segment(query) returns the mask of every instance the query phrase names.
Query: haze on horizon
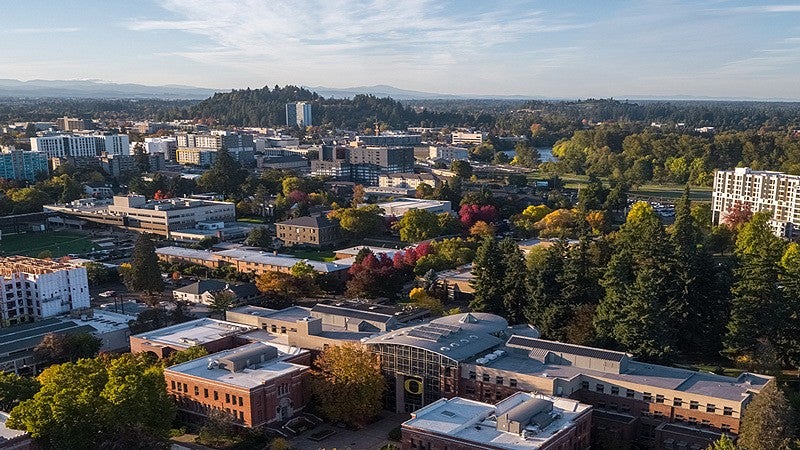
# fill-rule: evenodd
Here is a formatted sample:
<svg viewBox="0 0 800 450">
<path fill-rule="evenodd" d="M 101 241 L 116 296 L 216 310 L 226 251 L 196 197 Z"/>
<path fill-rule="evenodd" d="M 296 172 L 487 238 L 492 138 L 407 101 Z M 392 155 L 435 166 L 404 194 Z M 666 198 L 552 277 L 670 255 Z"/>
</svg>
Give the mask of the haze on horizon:
<svg viewBox="0 0 800 450">
<path fill-rule="evenodd" d="M 176 84 L 222 89 L 291 84 L 340 88 L 383 84 L 411 90 L 462 95 L 523 95 L 567 98 L 689 96 L 731 98 L 800 99 L 796 86 L 800 76 L 800 4 L 787 2 L 727 1 L 533 1 L 513 0 L 501 2 L 421 0 L 398 1 L 386 0 L 147 0 L 132 2 L 120 0 L 87 0 L 77 7 L 70 2 L 33 1 L 4 3 L 3 50 L 0 54 L 0 78 L 29 79 L 88 79 L 153 85 Z"/>
</svg>

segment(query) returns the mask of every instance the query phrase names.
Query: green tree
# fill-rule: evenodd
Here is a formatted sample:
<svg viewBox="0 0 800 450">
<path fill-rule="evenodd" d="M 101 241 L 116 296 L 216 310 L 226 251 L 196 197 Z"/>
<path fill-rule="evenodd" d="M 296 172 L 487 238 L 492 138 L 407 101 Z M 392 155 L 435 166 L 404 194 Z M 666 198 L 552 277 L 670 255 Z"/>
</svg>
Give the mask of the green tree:
<svg viewBox="0 0 800 450">
<path fill-rule="evenodd" d="M 34 355 L 38 361 L 49 364 L 66 362 L 68 361 L 73 362 L 83 358 L 90 358 L 96 356 L 102 344 L 102 340 L 86 332 L 82 332 L 73 334 L 57 333 L 49 333 L 44 336 L 42 340 L 34 349 Z"/>
<path fill-rule="evenodd" d="M 228 290 L 222 290 L 213 294 L 211 302 L 208 307 L 210 311 L 218 313 L 224 315 L 226 311 L 233 307 L 236 303 L 237 299 L 236 295 L 232 292 Z"/>
<path fill-rule="evenodd" d="M 540 162 L 540 156 L 538 150 L 530 146 L 527 140 L 526 141 L 520 142 L 515 145 L 515 156 L 510 164 L 528 168 L 534 168 L 538 166 Z"/>
<path fill-rule="evenodd" d="M 796 438 L 796 424 L 795 415 L 782 391 L 777 387 L 777 381 L 773 380 L 765 386 L 761 390 L 747 406 L 744 411 L 737 444 L 743 450 L 777 450 L 790 449 L 792 440 Z"/>
<path fill-rule="evenodd" d="M 203 357 L 209 354 L 205 347 L 199 345 L 195 345 L 185 349 L 171 354 L 164 360 L 164 367 L 169 367 Z"/>
<path fill-rule="evenodd" d="M 609 192 L 603 185 L 602 181 L 593 175 L 590 175 L 586 186 L 581 188 L 578 193 L 578 205 L 581 210 L 585 211 L 598 210 L 603 209 L 605 203 Z"/>
<path fill-rule="evenodd" d="M 737 447 L 733 441 L 729 438 L 727 434 L 723 434 L 720 438 L 713 442 L 706 450 L 737 450 Z"/>
<path fill-rule="evenodd" d="M 272 243 L 271 237 L 267 228 L 263 226 L 253 228 L 249 233 L 245 241 L 246 245 L 255 247 L 264 248 L 269 248 Z"/>
<path fill-rule="evenodd" d="M 34 378 L 22 377 L 13 373 L 0 373 L 0 410 L 5 411 L 10 411 L 18 404 L 33 397 L 40 388 L 40 383 Z"/>
<path fill-rule="evenodd" d="M 354 238 L 359 238 L 376 234 L 381 230 L 383 222 L 382 209 L 376 205 L 367 205 L 357 208 L 342 208 L 332 211 L 330 217 L 337 220 L 342 230 L 349 234 Z"/>
<path fill-rule="evenodd" d="M 484 238 L 477 250 L 472 269 L 473 278 L 470 283 L 474 290 L 473 298 L 469 306 L 473 311 L 482 312 L 488 312 L 502 315 L 503 309 L 505 270 L 505 263 L 497 242 L 492 235 Z"/>
<path fill-rule="evenodd" d="M 12 410 L 7 426 L 29 432 L 33 438 L 54 449 L 86 449 L 99 448 L 119 440 L 120 436 L 142 433 L 161 440 L 165 439 L 175 413 L 175 408 L 166 391 L 166 386 L 161 368 L 154 366 L 142 355 L 125 354 L 116 358 L 100 357 L 52 366 L 44 370 L 38 378 L 42 387 L 31 399 L 24 401 Z"/>
<path fill-rule="evenodd" d="M 469 179 L 473 174 L 473 169 L 469 162 L 464 160 L 456 160 L 451 163 L 451 171 L 456 174 L 456 176 L 462 179 Z"/>
<path fill-rule="evenodd" d="M 116 280 L 117 276 L 116 272 L 101 263 L 95 262 L 90 262 L 84 263 L 84 267 L 86 267 L 88 281 L 91 286 L 98 286 Z"/>
<path fill-rule="evenodd" d="M 399 231 L 401 240 L 411 243 L 427 240 L 440 235 L 439 218 L 435 213 L 426 210 L 418 209 L 412 209 L 405 213 L 400 220 L 395 223 L 394 228 Z"/>
<path fill-rule="evenodd" d="M 216 153 L 216 159 L 210 168 L 198 180 L 198 185 L 205 190 L 220 193 L 226 196 L 241 197 L 241 185 L 246 181 L 247 175 L 247 171 L 242 168 L 241 164 L 232 157 L 226 148 L 221 148 Z"/>
<path fill-rule="evenodd" d="M 503 286 L 505 291 L 503 294 L 503 316 L 507 319 L 510 324 L 524 323 L 525 308 L 528 301 L 528 295 L 526 283 L 526 275 L 527 273 L 524 256 L 516 242 L 512 239 L 506 238 L 499 243 L 499 249 L 502 255 L 506 268 Z"/>
<path fill-rule="evenodd" d="M 132 291 L 141 292 L 146 292 L 151 296 L 155 293 L 160 293 L 164 288 L 164 284 L 162 279 L 154 244 L 149 234 L 144 233 L 140 235 L 135 243 L 130 264 L 130 268 L 124 277 L 125 286 Z"/>
<path fill-rule="evenodd" d="M 783 364 L 793 367 L 800 367 L 800 245 L 792 242 L 787 248 L 781 260 L 782 275 L 780 280 L 784 300 L 782 306 L 782 311 L 777 317 L 781 323 L 776 328 L 776 341 Z"/>
<path fill-rule="evenodd" d="M 311 382 L 311 391 L 323 414 L 331 421 L 361 424 L 367 423 L 380 412 L 383 394 L 386 389 L 386 382 L 380 370 L 380 363 L 376 355 L 362 345 L 354 343 L 347 343 L 343 345 L 333 346 L 326 349 L 315 359 Z"/>
</svg>

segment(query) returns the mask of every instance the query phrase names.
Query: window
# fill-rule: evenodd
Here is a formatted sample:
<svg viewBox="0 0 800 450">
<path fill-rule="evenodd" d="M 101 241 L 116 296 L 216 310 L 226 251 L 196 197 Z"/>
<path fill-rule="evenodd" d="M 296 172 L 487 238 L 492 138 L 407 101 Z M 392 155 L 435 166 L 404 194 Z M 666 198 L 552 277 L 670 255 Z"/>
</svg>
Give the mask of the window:
<svg viewBox="0 0 800 450">
<path fill-rule="evenodd" d="M 183 392 L 189 393 L 188 392 L 188 385 L 185 383 L 183 383 Z"/>
<path fill-rule="evenodd" d="M 509 380 L 509 386 L 512 387 L 517 387 L 517 380 L 512 378 L 512 379 Z"/>
<path fill-rule="evenodd" d="M 482 382 L 489 382 L 490 380 L 490 376 L 487 374 L 483 374 L 482 380 L 484 381 Z"/>
<path fill-rule="evenodd" d="M 656 403 L 664 403 L 665 398 L 664 397 L 663 395 L 659 394 L 657 394 L 656 397 Z"/>
<path fill-rule="evenodd" d="M 652 394 L 647 392 L 644 392 L 643 395 L 643 401 L 648 402 L 652 402 Z"/>
<path fill-rule="evenodd" d="M 174 391 L 176 388 L 176 384 L 174 380 L 171 380 L 171 387 Z"/>
<path fill-rule="evenodd" d="M 276 333 L 277 331 L 277 326 L 273 324 L 272 326 L 271 324 L 271 332 Z"/>
<path fill-rule="evenodd" d="M 710 422 L 711 421 L 703 419 L 705 420 L 702 420 L 701 425 L 702 428 L 710 428 Z"/>
<path fill-rule="evenodd" d="M 730 407 L 724 407 L 723 411 L 723 415 L 730 416 L 732 416 L 733 412 L 732 408 Z"/>
<path fill-rule="evenodd" d="M 208 398 L 209 396 L 209 394 L 208 389 L 204 388 L 203 390 L 204 392 L 204 398 Z"/>
<path fill-rule="evenodd" d="M 466 386 L 465 389 L 465 394 L 469 395 L 473 395 L 475 394 L 475 390 L 473 386 Z"/>
<path fill-rule="evenodd" d="M 690 409 L 695 410 L 699 409 L 699 403 L 696 401 L 690 401 Z"/>
<path fill-rule="evenodd" d="M 612 386 L 611 389 L 611 394 L 614 395 L 619 395 L 619 387 L 615 386 Z"/>
<path fill-rule="evenodd" d="M 229 403 L 231 402 L 230 399 L 230 395 L 231 394 L 227 393 L 225 395 L 225 403 Z"/>
<path fill-rule="evenodd" d="M 716 409 L 715 405 L 713 404 L 707 404 L 706 408 L 706 412 L 711 413 L 715 413 Z"/>
<path fill-rule="evenodd" d="M 581 384 L 581 388 L 584 389 L 589 389 L 589 382 L 587 381 L 582 381 Z"/>
<path fill-rule="evenodd" d="M 238 401 L 239 406 L 243 406 L 243 397 L 239 396 L 238 398 L 239 402 Z"/>
<path fill-rule="evenodd" d="M 214 400 L 219 400 L 219 396 L 217 391 L 214 391 L 214 396 L 213 394 Z"/>
<path fill-rule="evenodd" d="M 603 393 L 604 391 L 604 385 L 599 383 L 597 384 L 596 385 L 596 392 Z"/>
<path fill-rule="evenodd" d="M 731 430 L 731 426 L 728 424 L 722 424 L 721 426 L 721 430 L 724 432 L 730 432 Z"/>
<path fill-rule="evenodd" d="M 626 389 L 626 397 L 629 398 L 634 398 L 635 392 L 635 391 L 630 389 Z"/>
<path fill-rule="evenodd" d="M 693 426 L 696 426 L 697 424 L 697 419 L 693 417 L 689 417 L 688 419 L 688 423 Z"/>
<path fill-rule="evenodd" d="M 199 388 L 198 386 L 194 386 L 194 395 L 199 396 Z"/>
<path fill-rule="evenodd" d="M 496 379 L 496 384 L 501 385 L 503 385 L 504 381 L 504 378 L 500 376 L 497 376 Z"/>
<path fill-rule="evenodd" d="M 684 420 L 684 416 L 679 414 L 676 414 L 675 416 L 675 420 L 678 422 L 683 422 Z"/>
<path fill-rule="evenodd" d="M 663 413 L 660 411 L 654 411 L 653 414 L 654 417 L 657 418 L 661 418 L 663 417 Z"/>
<path fill-rule="evenodd" d="M 469 379 L 474 380 L 476 379 L 476 372 L 472 371 L 470 371 L 469 374 Z"/>
<path fill-rule="evenodd" d="M 682 399 L 680 398 L 674 398 L 673 401 L 673 406 L 679 407 L 682 406 Z"/>
</svg>

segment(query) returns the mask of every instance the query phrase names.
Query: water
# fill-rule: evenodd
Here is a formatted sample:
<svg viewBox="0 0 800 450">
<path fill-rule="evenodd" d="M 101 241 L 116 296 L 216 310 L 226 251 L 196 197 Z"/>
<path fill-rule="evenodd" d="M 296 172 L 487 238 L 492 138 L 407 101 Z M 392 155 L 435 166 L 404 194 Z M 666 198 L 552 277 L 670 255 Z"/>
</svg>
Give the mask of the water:
<svg viewBox="0 0 800 450">
<path fill-rule="evenodd" d="M 551 162 L 556 161 L 557 158 L 553 156 L 552 152 L 553 148 L 551 147 L 539 147 L 535 148 L 539 151 L 541 162 Z M 513 159 L 516 153 L 514 150 L 503 151 L 510 159 Z"/>
</svg>

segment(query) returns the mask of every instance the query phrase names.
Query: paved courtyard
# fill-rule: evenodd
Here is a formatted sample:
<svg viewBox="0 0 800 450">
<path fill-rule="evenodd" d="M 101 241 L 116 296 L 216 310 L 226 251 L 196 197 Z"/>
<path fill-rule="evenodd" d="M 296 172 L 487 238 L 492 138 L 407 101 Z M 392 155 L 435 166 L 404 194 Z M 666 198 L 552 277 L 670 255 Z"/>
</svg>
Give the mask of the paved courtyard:
<svg viewBox="0 0 800 450">
<path fill-rule="evenodd" d="M 387 436 L 391 430 L 410 418 L 410 414 L 395 414 L 383 412 L 382 419 L 361 430 L 353 431 L 324 423 L 290 441 L 293 449 L 300 450 L 375 450 L 390 442 Z M 318 442 L 308 439 L 308 435 L 326 429 L 334 429 L 337 433 Z"/>
</svg>

